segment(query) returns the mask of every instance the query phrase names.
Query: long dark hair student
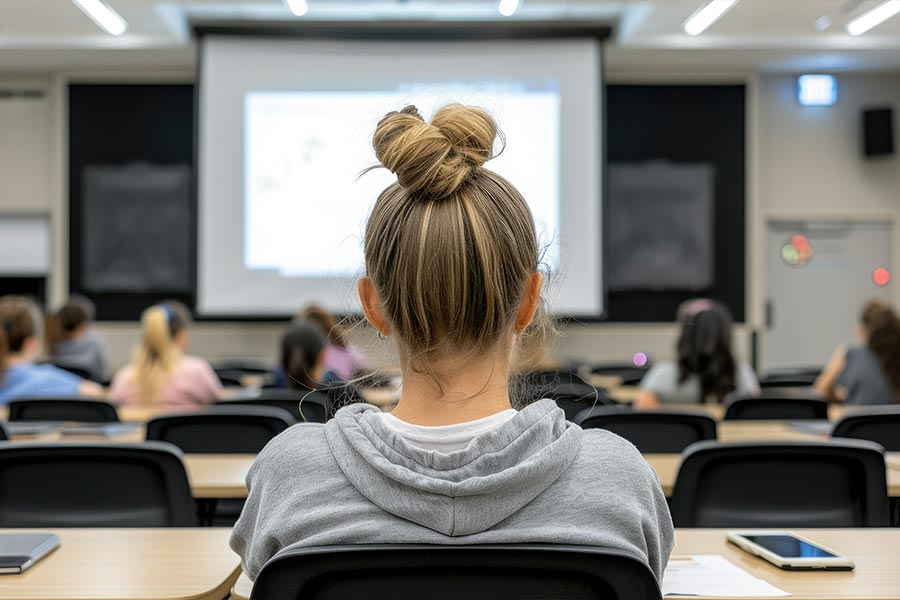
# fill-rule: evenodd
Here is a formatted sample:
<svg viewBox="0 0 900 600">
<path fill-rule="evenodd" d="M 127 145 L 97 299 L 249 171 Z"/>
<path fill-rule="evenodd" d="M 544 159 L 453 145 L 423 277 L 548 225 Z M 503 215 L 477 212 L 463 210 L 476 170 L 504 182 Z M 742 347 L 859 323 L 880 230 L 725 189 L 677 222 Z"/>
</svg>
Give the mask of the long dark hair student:
<svg viewBox="0 0 900 600">
<path fill-rule="evenodd" d="M 314 390 L 319 386 L 322 375 L 322 369 L 323 353 L 326 347 L 327 340 L 320 327 L 311 323 L 300 322 L 292 325 L 282 336 L 281 340 L 280 365 L 284 374 L 286 387 L 305 390 Z"/>
<path fill-rule="evenodd" d="M 894 394 L 894 402 L 900 401 L 900 318 L 888 303 L 878 300 L 867 302 L 863 309 L 860 321 L 867 335 L 867 345 L 878 360 Z"/>
<path fill-rule="evenodd" d="M 681 333 L 677 344 L 679 383 L 683 383 L 693 376 L 698 376 L 702 398 L 715 397 L 718 402 L 722 402 L 726 395 L 736 390 L 736 363 L 731 347 L 732 317 L 726 308 L 719 303 L 703 299 L 692 301 L 679 310 L 679 317 L 682 323 Z"/>
</svg>

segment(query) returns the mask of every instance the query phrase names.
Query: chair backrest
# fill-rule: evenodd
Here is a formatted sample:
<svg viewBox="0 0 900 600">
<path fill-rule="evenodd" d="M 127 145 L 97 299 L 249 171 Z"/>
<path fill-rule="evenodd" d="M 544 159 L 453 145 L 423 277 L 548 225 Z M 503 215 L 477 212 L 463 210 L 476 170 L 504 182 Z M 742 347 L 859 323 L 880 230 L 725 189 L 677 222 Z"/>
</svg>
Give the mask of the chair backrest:
<svg viewBox="0 0 900 600">
<path fill-rule="evenodd" d="M 588 409 L 578 414 L 574 421 L 584 429 L 599 428 L 608 430 L 626 439 L 636 446 L 641 453 L 680 453 L 688 446 L 699 441 L 716 439 L 716 422 L 708 416 L 699 414 L 667 411 L 640 411 L 611 407 L 601 407 L 593 409 Z"/>
<path fill-rule="evenodd" d="M 292 389 L 263 389 L 259 395 L 249 398 L 243 398 L 235 400 L 227 400 L 218 402 L 218 406 L 235 406 L 239 405 L 254 406 L 267 406 L 284 410 L 289 412 L 296 422 L 325 423 L 332 415 L 332 403 L 327 393 L 318 391 L 314 392 Z"/>
<path fill-rule="evenodd" d="M 777 528 L 826 527 L 885 527 L 889 525 L 889 516 L 884 451 L 877 443 L 855 440 L 796 442 L 722 444 L 708 441 L 695 444 L 685 449 L 669 507 L 676 527 L 773 527 Z"/>
<path fill-rule="evenodd" d="M 219 406 L 190 413 L 181 413 L 157 417 L 147 423 L 146 439 L 172 443 L 186 453 L 215 453 L 252 454 L 260 452 L 269 441 L 295 423 L 295 419 L 285 410 L 268 406 Z"/>
<path fill-rule="evenodd" d="M 766 374 L 760 381 L 761 387 L 766 388 L 789 387 L 809 387 L 813 385 L 822 369 L 817 367 L 808 368 L 790 369 L 773 371 Z"/>
<path fill-rule="evenodd" d="M 900 452 L 900 406 L 886 406 L 877 408 L 868 408 L 845 416 L 838 421 L 832 432 L 832 436 L 836 438 L 851 438 L 868 440 L 878 443 L 890 452 Z"/>
<path fill-rule="evenodd" d="M 80 444 L 76 443 L 14 444 L 0 445 L 0 527 L 192 527 L 197 525 L 196 510 L 179 450 L 170 444 L 148 442 L 143 444 Z"/>
<path fill-rule="evenodd" d="M 1 423 L 0 424 L 0 441 L 5 441 L 11 439 L 8 431 L 5 426 Z"/>
<path fill-rule="evenodd" d="M 499 598 L 552 598 L 560 600 L 590 599 L 595 600 L 661 600 L 660 591 L 654 574 L 642 561 L 623 551 L 583 546 L 529 545 L 417 545 L 385 544 L 302 548 L 280 552 L 266 564 L 257 576 L 250 600 L 367 600 L 375 598 L 389 598 L 393 600 L 419 600 L 426 598 L 437 600 L 495 600 Z"/>
<path fill-rule="evenodd" d="M 79 398 L 29 398 L 16 400 L 9 402 L 9 421 L 61 421 L 84 422 L 118 422 L 119 418 L 115 405 L 105 401 Z"/>
<path fill-rule="evenodd" d="M 627 386 L 635 386 L 639 384 L 652 365 L 648 364 L 642 367 L 633 365 L 617 364 L 605 364 L 601 365 L 594 365 L 591 369 L 591 373 L 595 375 L 608 375 L 622 377 L 622 385 Z"/>
<path fill-rule="evenodd" d="M 759 397 L 738 397 L 727 405 L 724 420 L 783 420 L 828 419 L 827 402 L 821 399 L 808 397 L 779 396 L 770 394 Z"/>
</svg>

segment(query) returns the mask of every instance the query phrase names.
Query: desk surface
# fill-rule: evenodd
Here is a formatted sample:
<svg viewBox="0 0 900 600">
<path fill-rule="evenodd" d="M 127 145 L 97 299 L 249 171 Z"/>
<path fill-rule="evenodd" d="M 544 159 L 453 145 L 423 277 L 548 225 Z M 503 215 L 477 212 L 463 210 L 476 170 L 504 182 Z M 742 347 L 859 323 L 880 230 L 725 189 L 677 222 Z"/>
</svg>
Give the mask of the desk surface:
<svg viewBox="0 0 900 600">
<path fill-rule="evenodd" d="M 800 600 L 896 600 L 900 599 L 900 546 L 900 529 L 842 529 L 794 530 L 799 534 L 852 558 L 856 564 L 856 571 L 821 573 L 784 571 L 744 552 L 726 541 L 726 529 L 677 529 L 673 555 L 708 554 L 719 554 L 756 577 L 764 579 Z M 242 575 L 237 581 L 233 590 L 233 600 L 244 600 L 249 597 L 253 584 Z"/>
<path fill-rule="evenodd" d="M 245 477 L 255 457 L 251 455 L 186 455 L 184 459 L 194 498 L 245 498 L 246 494 Z M 656 472 L 666 497 L 671 496 L 681 459 L 680 454 L 648 454 L 644 457 Z M 893 497 L 900 497 L 900 453 L 888 453 L 888 494 Z"/>
<path fill-rule="evenodd" d="M 230 530 L 222 528 L 196 529 L 65 529 L 53 530 L 61 539 L 60 547 L 22 575 L 0 576 L 0 598 L 6 600 L 220 600 L 226 596 L 240 573 L 239 557 L 227 546 Z M 4 530 L 3 533 L 22 533 L 30 530 Z"/>
</svg>

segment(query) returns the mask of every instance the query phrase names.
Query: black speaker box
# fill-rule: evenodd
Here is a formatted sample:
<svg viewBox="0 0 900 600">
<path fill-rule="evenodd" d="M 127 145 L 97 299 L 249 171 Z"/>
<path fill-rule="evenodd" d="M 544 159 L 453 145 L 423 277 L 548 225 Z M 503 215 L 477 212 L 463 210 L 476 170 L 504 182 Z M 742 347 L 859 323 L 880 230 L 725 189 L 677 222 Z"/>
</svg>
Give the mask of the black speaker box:
<svg viewBox="0 0 900 600">
<path fill-rule="evenodd" d="M 863 130 L 864 152 L 866 156 L 890 155 L 894 153 L 893 128 L 893 110 L 889 108 L 874 108 L 863 110 Z"/>
</svg>

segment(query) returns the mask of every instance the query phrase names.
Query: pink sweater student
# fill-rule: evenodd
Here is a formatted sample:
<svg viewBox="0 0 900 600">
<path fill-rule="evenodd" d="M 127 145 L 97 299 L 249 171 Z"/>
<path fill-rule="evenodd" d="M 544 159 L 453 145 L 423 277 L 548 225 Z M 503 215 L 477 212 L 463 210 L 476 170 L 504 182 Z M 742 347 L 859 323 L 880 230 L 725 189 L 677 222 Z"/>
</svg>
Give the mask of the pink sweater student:
<svg viewBox="0 0 900 600">
<path fill-rule="evenodd" d="M 197 407 L 212 404 L 223 396 L 222 387 L 218 378 L 205 360 L 192 356 L 182 356 L 180 360 L 169 373 L 167 378 L 159 388 L 154 404 L 175 409 Z M 112 382 L 110 396 L 114 402 L 124 405 L 135 405 L 141 403 L 135 381 L 135 369 L 131 364 L 119 370 Z"/>
<path fill-rule="evenodd" d="M 189 319 L 186 309 L 176 303 L 169 302 L 146 309 L 142 317 L 142 338 L 131 363 L 118 371 L 112 382 L 110 396 L 112 400 L 124 405 L 151 405 L 174 409 L 191 408 L 212 404 L 223 396 L 223 391 L 219 380 L 207 362 L 202 359 L 184 354 L 187 343 L 187 326 Z"/>
</svg>

